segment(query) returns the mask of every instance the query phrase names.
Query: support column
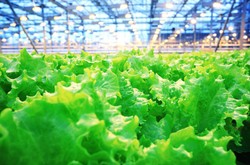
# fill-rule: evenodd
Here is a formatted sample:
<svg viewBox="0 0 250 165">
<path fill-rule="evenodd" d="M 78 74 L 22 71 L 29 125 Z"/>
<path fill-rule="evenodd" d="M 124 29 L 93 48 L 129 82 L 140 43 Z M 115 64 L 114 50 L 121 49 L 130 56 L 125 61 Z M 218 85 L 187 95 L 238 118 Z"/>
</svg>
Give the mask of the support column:
<svg viewBox="0 0 250 165">
<path fill-rule="evenodd" d="M 2 39 L 0 37 L 0 54 L 2 54 Z"/>
<path fill-rule="evenodd" d="M 23 31 L 30 42 L 30 43 L 37 54 L 38 54 L 38 52 L 33 42 L 29 36 L 21 21 L 16 13 L 14 9 L 9 1 L 10 0 L 5 0 L 8 5 L 10 8 L 15 18 L 15 20 L 18 24 L 19 25 L 20 25 Z"/>
<path fill-rule="evenodd" d="M 223 29 L 222 33 L 221 33 L 218 41 L 214 51 L 217 52 L 218 48 L 219 48 L 221 39 L 224 34 L 224 32 L 226 28 L 228 22 L 231 15 L 231 13 L 233 9 L 234 5 L 236 1 L 237 0 L 233 0 L 233 2 L 229 11 L 227 18 L 225 22 L 222 31 Z"/>
<path fill-rule="evenodd" d="M 193 31 L 194 35 L 193 38 L 194 36 L 193 41 L 193 48 L 194 50 L 193 51 L 197 50 L 196 49 L 196 29 L 197 20 L 196 15 L 195 18 L 194 18 L 196 21 L 193 25 Z M 197 13 L 197 7 L 195 7 L 194 11 L 195 15 Z"/>
<path fill-rule="evenodd" d="M 82 49 L 84 52 L 86 50 L 85 45 L 85 35 L 84 22 L 82 18 L 81 25 L 83 26 L 82 35 L 83 35 L 82 42 L 82 46 L 83 44 Z"/>
<path fill-rule="evenodd" d="M 43 45 L 44 53 L 46 53 L 46 48 L 47 50 L 46 45 L 46 28 L 45 21 L 44 8 L 44 4 L 43 4 L 42 5 L 42 20 L 44 24 L 43 25 Z M 42 4 L 43 2 L 42 0 Z"/>
<path fill-rule="evenodd" d="M 53 52 L 52 43 L 52 27 L 51 20 L 48 21 L 49 27 L 50 41 L 50 52 Z"/>
<path fill-rule="evenodd" d="M 197 50 L 196 49 L 196 24 L 193 24 L 193 36 L 194 34 L 193 39 L 193 51 Z"/>
<path fill-rule="evenodd" d="M 245 27 L 245 20 L 246 12 L 247 0 L 243 0 L 242 4 L 243 2 L 242 11 L 241 23 L 240 36 L 240 49 L 243 49 L 244 39 L 243 39 Z"/>
<path fill-rule="evenodd" d="M 186 39 L 185 38 L 187 37 L 186 26 L 185 28 L 184 31 L 185 29 L 184 36 L 184 41 L 183 39 L 184 45 L 184 52 L 186 52 L 186 47 L 187 47 L 186 43 Z"/>
<path fill-rule="evenodd" d="M 213 14 L 214 10 L 212 5 L 211 11 L 211 15 L 210 24 L 210 36 L 212 37 L 213 23 Z M 212 48 L 211 44 L 212 40 L 210 38 L 209 45 L 210 51 L 213 51 L 211 50 Z"/>
<path fill-rule="evenodd" d="M 66 25 L 67 35 L 67 50 L 69 53 L 70 49 L 70 42 L 69 38 L 70 40 L 69 35 L 70 35 L 69 32 L 69 15 L 67 10 L 66 15 L 67 19 L 66 17 L 67 21 Z"/>
<path fill-rule="evenodd" d="M 19 24 L 18 27 L 18 46 L 17 44 L 18 47 L 18 51 L 20 49 L 20 45 L 21 33 L 20 35 L 21 31 Z"/>
</svg>

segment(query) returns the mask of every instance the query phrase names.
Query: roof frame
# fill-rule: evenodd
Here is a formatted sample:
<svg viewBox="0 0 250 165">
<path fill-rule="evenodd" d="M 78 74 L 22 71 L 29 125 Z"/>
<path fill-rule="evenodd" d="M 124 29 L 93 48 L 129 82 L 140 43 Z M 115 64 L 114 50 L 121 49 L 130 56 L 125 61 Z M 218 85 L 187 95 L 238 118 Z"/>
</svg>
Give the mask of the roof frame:
<svg viewBox="0 0 250 165">
<path fill-rule="evenodd" d="M 117 15 L 115 13 L 109 5 L 105 0 L 100 1 L 98 0 L 92 0 L 90 1 L 100 9 L 112 19 L 117 19 Z"/>
<path fill-rule="evenodd" d="M 149 26 L 150 28 L 148 36 L 149 39 L 152 34 L 153 32 L 152 23 L 153 25 L 153 20 L 152 20 L 155 16 L 155 12 L 158 1 L 159 0 L 153 0 L 151 1 L 150 10 L 150 15 L 149 13 L 150 21 Z"/>
<path fill-rule="evenodd" d="M 33 11 L 31 8 L 23 7 L 11 2 L 9 2 L 12 7 L 17 8 L 24 11 L 28 12 L 30 14 L 36 15 L 40 17 L 42 17 L 42 15 Z M 8 5 L 7 0 L 4 0 L 1 2 Z"/>
</svg>

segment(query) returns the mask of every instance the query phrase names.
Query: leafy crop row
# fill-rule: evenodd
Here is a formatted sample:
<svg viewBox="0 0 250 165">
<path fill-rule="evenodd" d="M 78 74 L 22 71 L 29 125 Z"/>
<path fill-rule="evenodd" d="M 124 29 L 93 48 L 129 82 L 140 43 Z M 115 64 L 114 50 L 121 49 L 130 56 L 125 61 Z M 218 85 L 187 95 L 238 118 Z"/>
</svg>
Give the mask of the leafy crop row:
<svg viewBox="0 0 250 165">
<path fill-rule="evenodd" d="M 250 94 L 250 50 L 221 53 L 201 53 L 161 55 L 156 55 L 151 52 L 138 51 L 122 52 L 112 56 L 85 53 L 77 54 L 70 53 L 63 55 L 42 55 L 29 54 L 24 48 L 18 56 L 0 55 L 0 165 L 66 164 L 71 165 L 90 164 L 179 164 L 236 164 L 236 154 L 250 153 L 250 120 L 249 116 Z"/>
</svg>

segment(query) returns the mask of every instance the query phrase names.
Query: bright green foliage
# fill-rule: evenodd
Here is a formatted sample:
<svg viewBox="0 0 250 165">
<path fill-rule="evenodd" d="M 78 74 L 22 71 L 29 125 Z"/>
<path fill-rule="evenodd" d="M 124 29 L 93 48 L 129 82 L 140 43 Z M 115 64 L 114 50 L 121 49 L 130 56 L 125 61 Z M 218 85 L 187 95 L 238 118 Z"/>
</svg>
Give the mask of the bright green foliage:
<svg viewBox="0 0 250 165">
<path fill-rule="evenodd" d="M 250 152 L 250 119 L 249 115 L 250 99 L 250 50 L 221 53 L 212 53 L 168 54 L 155 54 L 151 51 L 134 50 L 130 52 L 122 52 L 111 56 L 85 53 L 77 54 L 70 53 L 63 55 L 41 55 L 29 54 L 24 48 L 18 56 L 0 56 L 0 165 L 17 165 L 64 164 L 68 165 L 125 164 L 129 165 L 136 164 L 140 165 L 151 164 L 161 165 L 218 164 L 236 164 L 236 158 L 233 152 Z"/>
</svg>

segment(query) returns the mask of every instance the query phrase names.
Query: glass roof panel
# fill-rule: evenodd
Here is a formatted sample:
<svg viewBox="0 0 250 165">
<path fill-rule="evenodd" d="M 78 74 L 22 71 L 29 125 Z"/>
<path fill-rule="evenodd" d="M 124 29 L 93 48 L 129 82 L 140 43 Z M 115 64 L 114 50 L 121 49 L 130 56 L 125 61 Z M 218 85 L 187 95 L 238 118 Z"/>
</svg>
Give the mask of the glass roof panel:
<svg viewBox="0 0 250 165">
<path fill-rule="evenodd" d="M 165 40 L 179 29 L 182 29 L 187 34 L 183 35 L 183 39 L 190 40 L 189 35 L 193 35 L 193 26 L 190 21 L 195 18 L 197 20 L 196 27 L 198 35 L 196 40 L 203 40 L 206 36 L 210 35 L 210 28 L 214 32 L 219 32 L 225 21 L 232 4 L 231 0 L 220 0 L 221 4 L 221 8 L 212 8 L 213 0 L 180 0 L 176 1 L 170 0 L 108 0 L 104 1 L 100 0 L 49 0 L 9 0 L 18 17 L 26 14 L 28 21 L 22 21 L 25 27 L 32 36 L 40 41 L 45 38 L 47 40 L 51 39 L 56 42 L 63 38 L 63 43 L 67 38 L 67 34 L 70 34 L 70 39 L 81 43 L 90 42 L 97 44 L 103 42 L 122 43 L 129 42 L 133 43 L 139 38 L 143 44 L 148 44 L 153 40 L 154 36 L 159 37 L 161 33 L 167 34 L 160 37 Z M 15 21 L 14 15 L 5 1 L 0 1 L 0 39 L 12 36 L 17 33 L 14 38 L 22 37 L 23 41 L 25 37 L 19 25 L 13 26 L 9 25 Z M 236 0 L 235 6 L 229 19 L 229 25 L 240 28 L 242 1 Z M 249 18 L 250 4 L 248 0 L 245 29 L 247 34 L 250 33 L 250 23 Z M 36 12 L 32 10 L 34 4 L 44 8 L 44 15 L 40 12 Z M 42 25 L 43 16 L 46 21 L 45 28 Z M 211 25 L 211 15 L 213 11 L 213 19 Z M 77 9 L 79 4 L 84 8 Z M 45 29 L 46 36 L 43 35 L 43 29 Z M 14 42 L 12 37 L 8 42 Z M 190 27 L 185 27 L 187 25 Z"/>
</svg>

